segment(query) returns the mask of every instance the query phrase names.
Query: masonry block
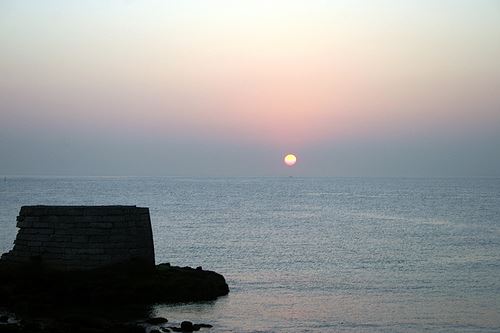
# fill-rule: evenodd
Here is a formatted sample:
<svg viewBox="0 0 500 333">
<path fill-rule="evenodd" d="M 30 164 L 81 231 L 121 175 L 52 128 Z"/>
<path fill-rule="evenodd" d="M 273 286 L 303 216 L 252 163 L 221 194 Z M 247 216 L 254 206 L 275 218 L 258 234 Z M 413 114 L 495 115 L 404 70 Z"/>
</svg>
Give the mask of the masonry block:
<svg viewBox="0 0 500 333">
<path fill-rule="evenodd" d="M 2 255 L 1 260 L 19 263 L 29 263 L 35 258 L 43 263 L 62 270 L 86 270 L 128 261 L 138 258 L 154 266 L 155 260 L 151 225 L 148 208 L 132 206 L 23 206 L 16 220 L 19 230 L 12 250 Z"/>
</svg>

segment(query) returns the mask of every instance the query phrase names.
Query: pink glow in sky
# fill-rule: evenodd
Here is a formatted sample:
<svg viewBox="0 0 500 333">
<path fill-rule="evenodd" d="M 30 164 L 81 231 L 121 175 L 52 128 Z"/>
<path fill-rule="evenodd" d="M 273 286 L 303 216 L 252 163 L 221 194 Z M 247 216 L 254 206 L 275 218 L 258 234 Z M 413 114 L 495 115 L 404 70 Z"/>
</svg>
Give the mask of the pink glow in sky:
<svg viewBox="0 0 500 333">
<path fill-rule="evenodd" d="M 86 173 L 73 166 L 78 151 L 90 154 L 92 172 L 99 174 L 128 159 L 119 152 L 127 150 L 119 145 L 128 143 L 148 156 L 162 147 L 175 152 L 177 164 L 167 163 L 172 157 L 159 158 L 156 168 L 145 171 L 138 167 L 117 172 L 176 174 L 183 169 L 195 174 L 208 171 L 186 168 L 199 153 L 219 154 L 225 166 L 213 162 L 212 170 L 224 170 L 232 174 L 277 174 L 284 150 L 305 151 L 298 174 L 348 174 L 359 166 L 358 155 L 363 155 L 366 166 L 374 158 L 381 160 L 378 174 L 392 174 L 395 161 L 405 161 L 397 173 L 417 174 L 425 160 L 426 174 L 438 174 L 461 162 L 453 159 L 445 161 L 436 157 L 456 150 L 466 160 L 479 160 L 456 174 L 489 174 L 500 161 L 492 152 L 500 141 L 500 7 L 496 1 L 474 1 L 194 1 L 89 1 L 80 3 L 24 1 L 2 1 L 0 9 L 0 128 L 2 132 L 0 150 L 11 161 L 0 165 L 0 173 L 38 173 L 36 168 L 23 169 L 32 157 L 15 155 L 15 150 L 44 151 L 69 165 L 56 171 L 49 160 L 40 172 Z M 116 160 L 104 161 L 88 152 L 104 148 L 116 151 Z M 255 164 L 245 163 L 239 153 L 243 147 L 254 155 Z M 369 157 L 378 141 L 381 156 Z M 347 155 L 342 161 L 335 160 L 332 151 Z M 354 173 L 371 174 L 372 170 L 360 168 Z"/>
</svg>

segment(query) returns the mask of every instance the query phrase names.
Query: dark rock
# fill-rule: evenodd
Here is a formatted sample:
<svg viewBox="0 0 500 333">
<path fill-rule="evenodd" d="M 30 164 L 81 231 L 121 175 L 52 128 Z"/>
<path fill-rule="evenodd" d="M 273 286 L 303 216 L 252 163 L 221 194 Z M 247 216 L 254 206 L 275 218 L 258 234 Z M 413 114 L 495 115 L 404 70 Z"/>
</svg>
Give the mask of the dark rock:
<svg viewBox="0 0 500 333">
<path fill-rule="evenodd" d="M 196 270 L 200 270 L 201 271 L 202 270 L 202 266 L 198 266 L 197 268 L 196 266 Z"/>
<path fill-rule="evenodd" d="M 194 330 L 193 323 L 189 321 L 183 321 L 180 327 L 182 331 L 187 332 L 192 332 Z"/>
<path fill-rule="evenodd" d="M 39 322 L 23 320 L 21 323 L 23 330 L 31 332 L 37 332 L 41 330 L 41 326 Z"/>
<path fill-rule="evenodd" d="M 106 330 L 105 329 L 105 333 L 145 333 L 146 331 L 147 330 L 143 327 L 135 324 L 129 324 L 117 323 L 113 325 Z"/>
<path fill-rule="evenodd" d="M 0 322 L 5 323 L 7 323 L 9 319 L 9 316 L 5 315 L 1 315 L 0 318 Z"/>
<path fill-rule="evenodd" d="M 152 329 L 154 330 L 149 331 L 149 333 L 161 333 L 161 331 L 157 329 Z"/>
<path fill-rule="evenodd" d="M 159 329 L 163 332 L 171 332 L 170 329 L 166 328 L 161 328 Z"/>
<path fill-rule="evenodd" d="M 0 327 L 0 333 L 20 333 L 21 331 L 19 326 L 15 324 L 1 324 Z"/>
<path fill-rule="evenodd" d="M 177 267 L 166 264 L 160 264 L 152 271 L 137 265 L 116 265 L 94 270 L 76 272 L 55 270 L 42 264 L 21 265 L 0 261 L 0 306 L 24 319 L 18 324 L 8 324 L 8 316 L 0 325 L 0 333 L 26 332 L 33 333 L 146 333 L 146 328 L 136 324 L 125 324 L 120 318 L 127 318 L 126 323 L 148 317 L 151 303 L 186 302 L 212 300 L 229 292 L 228 286 L 223 276 L 215 272 L 187 267 Z M 173 332 L 192 332 L 206 326 L 199 324 L 195 325 L 186 321 L 179 327 L 170 327 Z M 146 322 L 152 325 L 160 325 L 169 321 L 165 318 L 150 318 Z M 171 331 L 162 328 L 154 327 L 164 332 Z"/>
<path fill-rule="evenodd" d="M 177 332 L 189 332 L 198 331 L 202 328 L 211 328 L 214 326 L 207 324 L 193 324 L 192 322 L 188 321 L 184 321 L 181 323 L 181 327 L 169 327 L 172 331 Z"/>
<path fill-rule="evenodd" d="M 100 329 L 109 326 L 109 324 L 104 320 L 103 319 L 90 316 L 76 315 L 70 315 L 62 319 L 62 322 L 75 326 L 77 326 L 83 328 L 95 328 Z"/>
<path fill-rule="evenodd" d="M 168 321 L 168 319 L 160 317 L 157 317 L 153 318 L 148 318 L 150 319 L 146 320 L 146 323 L 153 325 L 157 325 L 165 323 L 169 322 Z"/>
<path fill-rule="evenodd" d="M 107 305 L 114 305 L 129 304 L 131 299 L 136 304 L 145 304 L 175 302 L 187 302 L 212 300 L 229 292 L 228 286 L 223 276 L 213 271 L 199 270 L 188 267 L 178 267 L 162 264 L 158 265 L 154 270 L 141 269 L 137 266 L 121 265 L 116 265 L 94 270 L 76 272 L 54 270 L 39 264 L 27 265 L 15 265 L 0 261 L 0 305 L 12 310 L 22 315 L 28 313 L 39 314 L 56 306 L 82 306 L 98 304 Z"/>
<path fill-rule="evenodd" d="M 121 328 L 120 332 L 127 333 L 145 333 L 146 331 L 147 330 L 143 327 L 138 325 L 125 325 Z"/>
</svg>

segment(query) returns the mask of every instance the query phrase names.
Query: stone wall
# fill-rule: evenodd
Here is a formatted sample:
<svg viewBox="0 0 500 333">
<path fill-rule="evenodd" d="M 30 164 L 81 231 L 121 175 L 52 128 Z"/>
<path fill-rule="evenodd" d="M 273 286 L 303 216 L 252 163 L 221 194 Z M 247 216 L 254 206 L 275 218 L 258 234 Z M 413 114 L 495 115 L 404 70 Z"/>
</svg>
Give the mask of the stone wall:
<svg viewBox="0 0 500 333">
<path fill-rule="evenodd" d="M 137 259 L 155 265 L 153 240 L 149 213 L 149 209 L 135 206 L 23 206 L 17 218 L 17 226 L 19 230 L 12 250 L 2 255 L 1 260 L 18 263 L 41 262 L 55 268 L 66 270 L 85 270 Z"/>
</svg>

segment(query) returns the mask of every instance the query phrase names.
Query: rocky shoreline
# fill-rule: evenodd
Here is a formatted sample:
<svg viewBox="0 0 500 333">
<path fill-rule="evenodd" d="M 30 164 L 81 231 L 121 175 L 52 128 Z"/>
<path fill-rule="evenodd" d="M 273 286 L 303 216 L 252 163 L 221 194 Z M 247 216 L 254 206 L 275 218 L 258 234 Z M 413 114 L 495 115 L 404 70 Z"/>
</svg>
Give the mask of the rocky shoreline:
<svg viewBox="0 0 500 333">
<path fill-rule="evenodd" d="M 189 302 L 213 300 L 228 293 L 229 289 L 224 277 L 216 272 L 204 270 L 200 267 L 195 268 L 170 266 L 170 264 L 160 264 L 153 268 L 139 263 L 115 265 L 88 271 L 58 271 L 37 264 L 23 265 L 13 265 L 0 261 L 0 309 L 0 332 L 81 332 L 85 333 L 124 332 L 188 332 L 209 329 L 210 325 L 187 322 L 171 324 L 164 318 L 149 318 L 151 305 L 161 303 Z"/>
<path fill-rule="evenodd" d="M 194 324 L 189 321 L 184 321 L 180 323 L 170 323 L 166 318 L 158 317 L 126 322 L 106 319 L 98 317 L 88 317 L 80 315 L 65 316 L 57 318 L 50 318 L 46 317 L 36 318 L 26 318 L 20 319 L 13 314 L 8 312 L 4 312 L 0 311 L 0 333 L 65 333 L 69 332 L 82 333 L 150 333 L 173 332 L 195 332 L 212 328 L 213 326 L 209 324 L 200 323 Z"/>
</svg>

